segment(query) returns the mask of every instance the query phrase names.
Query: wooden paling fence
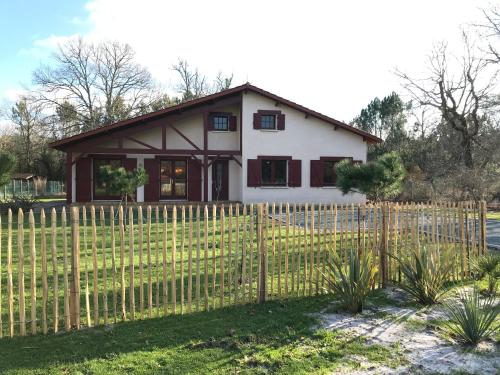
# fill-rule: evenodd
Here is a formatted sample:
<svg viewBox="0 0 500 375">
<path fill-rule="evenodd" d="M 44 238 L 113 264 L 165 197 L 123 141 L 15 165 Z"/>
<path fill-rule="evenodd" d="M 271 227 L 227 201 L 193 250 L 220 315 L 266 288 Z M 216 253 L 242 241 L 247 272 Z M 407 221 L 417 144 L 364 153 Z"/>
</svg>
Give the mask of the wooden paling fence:
<svg viewBox="0 0 500 375">
<path fill-rule="evenodd" d="M 397 264 L 392 256 L 405 256 L 423 247 L 432 249 L 442 262 L 451 262 L 454 266 L 451 278 L 461 280 L 468 276 L 470 258 L 486 253 L 486 202 L 461 202 L 457 203 L 402 204 L 386 203 L 360 205 L 312 204 L 271 204 L 229 205 L 102 207 L 87 206 L 63 208 L 61 212 L 9 212 L 0 219 L 0 336 L 8 336 L 65 331 L 124 321 L 203 311 L 244 303 L 259 303 L 269 299 L 306 296 L 324 293 L 326 267 L 336 253 L 345 263 L 351 252 L 370 253 L 379 271 L 378 288 L 400 278 Z"/>
</svg>

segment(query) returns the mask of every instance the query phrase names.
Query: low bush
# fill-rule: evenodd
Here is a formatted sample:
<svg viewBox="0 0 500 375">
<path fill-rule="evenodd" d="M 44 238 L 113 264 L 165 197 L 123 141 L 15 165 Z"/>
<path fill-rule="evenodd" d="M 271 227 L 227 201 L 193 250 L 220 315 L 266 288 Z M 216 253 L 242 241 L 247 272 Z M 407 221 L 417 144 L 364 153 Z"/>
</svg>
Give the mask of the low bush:
<svg viewBox="0 0 500 375">
<path fill-rule="evenodd" d="M 446 303 L 446 311 L 449 319 L 445 324 L 447 331 L 459 341 L 465 344 L 476 346 L 481 341 L 486 338 L 499 332 L 500 330 L 500 323 L 496 320 L 500 311 L 499 305 L 492 296 L 488 297 L 482 301 L 476 287 L 472 289 L 474 290 L 461 292 L 459 302 Z"/>
<path fill-rule="evenodd" d="M 471 261 L 471 270 L 479 279 L 486 278 L 488 287 L 486 291 L 487 295 L 492 296 L 496 295 L 497 283 L 500 276 L 500 256 L 496 254 L 490 254 L 483 256 L 479 257 Z"/>
<path fill-rule="evenodd" d="M 439 302 L 447 291 L 445 285 L 448 280 L 451 269 L 451 264 L 438 263 L 436 254 L 424 248 L 420 251 L 416 251 L 408 258 L 393 256 L 399 264 L 403 278 L 400 284 L 401 288 L 411 295 L 416 301 L 424 305 L 431 305 Z"/>
<path fill-rule="evenodd" d="M 334 294 L 340 298 L 343 308 L 352 313 L 358 313 L 362 312 L 365 301 L 375 280 L 377 270 L 372 261 L 371 257 L 367 255 L 359 257 L 356 252 L 351 251 L 349 257 L 347 265 L 344 265 L 341 259 L 335 254 L 331 263 L 327 263 L 327 271 L 323 275 L 326 281 L 326 291 Z"/>
<path fill-rule="evenodd" d="M 36 203 L 38 203 L 38 199 L 30 195 L 20 195 L 7 199 L 0 202 L 0 211 L 5 214 L 9 208 L 16 214 L 20 207 L 25 212 L 31 210 Z"/>
</svg>

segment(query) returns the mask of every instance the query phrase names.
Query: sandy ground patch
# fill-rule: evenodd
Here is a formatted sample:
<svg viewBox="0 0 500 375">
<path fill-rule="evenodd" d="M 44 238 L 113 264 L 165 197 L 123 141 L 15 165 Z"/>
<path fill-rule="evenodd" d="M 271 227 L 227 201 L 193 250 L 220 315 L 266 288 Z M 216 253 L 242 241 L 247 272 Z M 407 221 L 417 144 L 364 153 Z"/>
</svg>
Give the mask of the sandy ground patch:
<svg viewBox="0 0 500 375">
<path fill-rule="evenodd" d="M 341 369 L 335 373 L 366 374 L 420 374 L 433 373 L 446 374 L 457 372 L 476 374 L 498 374 L 500 370 L 500 357 L 498 347 L 495 343 L 490 341 L 482 343 L 475 351 L 464 349 L 458 345 L 454 345 L 428 323 L 438 319 L 445 319 L 446 316 L 442 307 L 438 306 L 422 309 L 413 306 L 407 307 L 403 306 L 396 306 L 370 307 L 361 314 L 353 315 L 342 313 L 332 313 L 325 311 L 320 314 L 323 324 L 326 329 L 342 330 L 349 335 L 366 337 L 368 343 L 389 346 L 397 346 L 402 352 L 408 361 L 408 365 L 395 369 L 371 363 L 361 356 L 348 359 L 359 363 L 359 369 L 352 371 Z M 400 300 L 399 291 L 389 289 L 387 293 L 393 298 Z"/>
</svg>

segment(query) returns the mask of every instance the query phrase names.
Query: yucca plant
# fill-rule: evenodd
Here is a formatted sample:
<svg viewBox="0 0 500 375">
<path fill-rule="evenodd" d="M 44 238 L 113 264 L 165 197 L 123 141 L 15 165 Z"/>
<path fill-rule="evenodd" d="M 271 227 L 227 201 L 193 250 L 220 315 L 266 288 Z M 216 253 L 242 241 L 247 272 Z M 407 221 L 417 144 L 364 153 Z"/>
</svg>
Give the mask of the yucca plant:
<svg viewBox="0 0 500 375">
<path fill-rule="evenodd" d="M 424 248 L 419 252 L 414 251 L 410 257 L 402 257 L 392 256 L 399 264 L 401 272 L 404 277 L 400 284 L 401 288 L 411 295 L 416 301 L 424 305 L 431 305 L 440 301 L 446 292 L 445 284 L 448 279 L 451 269 L 451 265 L 437 262 L 436 255 Z"/>
<path fill-rule="evenodd" d="M 326 291 L 337 295 L 340 299 L 343 307 L 348 311 L 354 313 L 358 313 L 362 312 L 365 301 L 369 293 L 376 276 L 377 270 L 372 261 L 370 255 L 364 255 L 360 257 L 356 252 L 351 251 L 348 260 L 347 264 L 343 264 L 342 260 L 335 254 L 332 261 L 327 263 L 327 274 L 323 274 L 326 281 Z"/>
<path fill-rule="evenodd" d="M 490 296 L 482 301 L 476 287 L 471 291 L 462 291 L 458 302 L 450 303 L 445 304 L 448 319 L 446 323 L 446 327 L 449 333 L 462 343 L 475 346 L 481 341 L 489 336 L 496 334 L 500 329 L 500 325 L 497 319 L 500 309 L 493 296 Z"/>
<path fill-rule="evenodd" d="M 496 294 L 497 282 L 500 276 L 500 256 L 495 254 L 490 254 L 488 255 L 482 256 L 472 260 L 471 264 L 471 268 L 472 272 L 476 274 L 480 278 L 486 277 L 488 285 L 487 288 L 487 293 L 490 297 Z"/>
</svg>

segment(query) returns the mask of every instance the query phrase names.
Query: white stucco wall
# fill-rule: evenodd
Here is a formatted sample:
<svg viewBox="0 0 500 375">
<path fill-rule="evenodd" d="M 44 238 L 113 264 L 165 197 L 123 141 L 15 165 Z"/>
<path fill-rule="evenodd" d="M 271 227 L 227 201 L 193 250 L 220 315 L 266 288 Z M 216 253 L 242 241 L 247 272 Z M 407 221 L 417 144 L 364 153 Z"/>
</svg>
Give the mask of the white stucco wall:
<svg viewBox="0 0 500 375">
<path fill-rule="evenodd" d="M 242 134 L 243 143 L 242 150 L 241 167 L 233 160 L 229 160 L 229 200 L 248 202 L 282 202 L 299 203 L 310 202 L 314 203 L 323 202 L 352 203 L 363 202 L 366 198 L 360 194 L 343 195 L 336 187 L 310 188 L 310 160 L 317 160 L 321 157 L 351 157 L 356 160 L 366 161 L 367 145 L 360 136 L 342 129 L 335 130 L 333 125 L 310 116 L 306 118 L 304 113 L 283 105 L 276 106 L 276 102 L 251 92 L 242 94 L 243 102 L 241 107 L 243 127 L 240 123 L 240 105 L 211 108 L 212 112 L 230 112 L 237 116 L 237 132 L 208 132 L 208 148 L 214 150 L 240 150 L 240 130 Z M 301 187 L 296 188 L 286 187 L 247 187 L 247 159 L 257 159 L 258 156 L 288 156 L 301 160 L 302 178 Z M 253 130 L 253 114 L 259 110 L 279 110 L 286 115 L 286 126 L 284 131 Z M 176 120 L 168 120 L 201 149 L 203 149 L 203 115 L 199 113 Z M 162 120 L 155 120 L 158 126 L 153 128 L 141 130 L 130 136 L 158 148 L 162 147 Z M 168 150 L 182 149 L 194 150 L 196 149 L 173 130 L 167 126 L 165 142 Z M 136 158 L 138 166 L 143 166 L 145 158 L 155 158 L 154 154 L 128 154 L 127 157 Z M 138 149 L 148 149 L 134 141 L 124 140 L 124 146 Z M 212 200 L 212 188 L 211 183 L 212 171 L 209 167 L 208 176 L 208 200 Z M 144 187 L 137 190 L 137 201 L 144 201 Z M 73 166 L 73 201 L 76 197 L 75 169 Z M 106 141 L 106 147 L 118 147 L 117 141 Z M 178 156 L 190 157 L 180 153 Z M 198 156 L 199 160 L 203 158 L 202 154 Z M 201 190 L 203 195 L 203 180 Z"/>
<path fill-rule="evenodd" d="M 367 149 L 367 143 L 363 141 L 362 137 L 342 129 L 335 130 L 332 125 L 323 121 L 309 116 L 307 119 L 303 113 L 283 105 L 276 107 L 275 102 L 252 92 L 243 95 L 242 116 L 243 125 L 242 202 L 285 202 L 298 203 L 311 202 L 315 203 L 324 202 L 350 203 L 363 202 L 366 196 L 359 194 L 349 194 L 344 196 L 339 189 L 332 187 L 310 187 L 310 160 L 317 160 L 321 157 L 351 157 L 355 160 L 366 161 Z M 302 161 L 302 180 L 301 187 L 247 187 L 247 159 L 255 159 L 259 156 L 291 156 Z M 269 131 L 253 129 L 253 114 L 259 110 L 279 110 L 286 115 L 285 131 Z"/>
</svg>

